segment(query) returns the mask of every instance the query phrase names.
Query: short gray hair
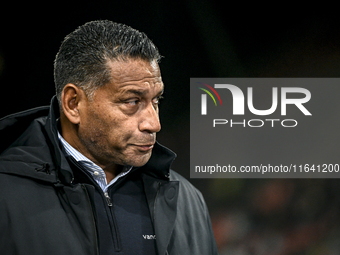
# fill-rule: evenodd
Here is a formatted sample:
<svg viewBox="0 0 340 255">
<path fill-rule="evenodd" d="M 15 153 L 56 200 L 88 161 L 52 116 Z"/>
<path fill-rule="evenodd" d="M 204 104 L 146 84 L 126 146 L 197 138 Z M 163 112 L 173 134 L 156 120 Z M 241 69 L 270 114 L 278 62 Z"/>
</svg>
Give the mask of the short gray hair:
<svg viewBox="0 0 340 255">
<path fill-rule="evenodd" d="M 88 96 L 92 94 L 96 89 L 111 81 L 111 72 L 109 66 L 107 65 L 108 61 L 113 60 L 142 59 L 150 62 L 154 60 L 159 62 L 161 57 L 156 47 L 153 43 L 145 34 L 126 25 L 112 22 L 107 20 L 89 22 L 79 27 L 74 31 L 65 37 L 56 56 L 54 64 L 54 78 L 57 97 L 60 105 L 61 100 L 61 96 L 64 86 L 69 83 L 75 84 L 83 89 Z"/>
</svg>

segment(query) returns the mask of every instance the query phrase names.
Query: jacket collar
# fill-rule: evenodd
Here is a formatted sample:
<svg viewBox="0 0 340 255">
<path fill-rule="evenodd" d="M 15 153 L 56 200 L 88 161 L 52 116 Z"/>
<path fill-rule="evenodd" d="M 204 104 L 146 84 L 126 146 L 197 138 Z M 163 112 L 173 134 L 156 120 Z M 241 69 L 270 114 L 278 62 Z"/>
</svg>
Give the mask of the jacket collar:
<svg viewBox="0 0 340 255">
<path fill-rule="evenodd" d="M 56 96 L 54 96 L 51 101 L 50 109 L 46 121 L 45 129 L 48 137 L 51 142 L 51 153 L 55 164 L 57 168 L 57 172 L 60 173 L 59 177 L 61 181 L 70 184 L 74 178 L 73 173 L 69 165 L 67 160 L 59 146 L 58 131 L 58 127 L 57 120 L 60 116 L 59 104 Z"/>
<path fill-rule="evenodd" d="M 172 162 L 173 162 L 177 155 L 172 151 L 164 146 L 156 142 L 152 152 L 152 155 L 148 162 L 142 167 L 141 167 L 145 172 L 154 177 L 166 180 L 169 180 L 170 174 L 170 170 Z"/>
</svg>

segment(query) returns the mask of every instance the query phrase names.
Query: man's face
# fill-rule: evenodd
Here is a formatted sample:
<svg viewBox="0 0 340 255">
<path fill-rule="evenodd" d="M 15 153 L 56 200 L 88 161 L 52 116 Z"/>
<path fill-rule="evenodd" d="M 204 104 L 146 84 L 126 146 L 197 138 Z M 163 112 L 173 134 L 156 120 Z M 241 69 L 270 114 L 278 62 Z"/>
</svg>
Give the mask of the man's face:
<svg viewBox="0 0 340 255">
<path fill-rule="evenodd" d="M 93 98 L 87 99 L 79 109 L 79 113 L 81 117 L 78 130 L 79 140 L 83 146 L 88 151 L 82 152 L 88 157 L 102 167 L 112 164 L 136 166 L 141 166 L 147 163 L 150 157 L 156 137 L 156 133 L 161 130 L 158 111 L 158 104 L 164 88 L 158 64 L 154 61 L 150 62 L 138 59 L 134 60 L 125 61 L 113 61 L 108 63 L 111 68 L 112 78 L 111 82 L 97 89 L 94 93 Z"/>
</svg>

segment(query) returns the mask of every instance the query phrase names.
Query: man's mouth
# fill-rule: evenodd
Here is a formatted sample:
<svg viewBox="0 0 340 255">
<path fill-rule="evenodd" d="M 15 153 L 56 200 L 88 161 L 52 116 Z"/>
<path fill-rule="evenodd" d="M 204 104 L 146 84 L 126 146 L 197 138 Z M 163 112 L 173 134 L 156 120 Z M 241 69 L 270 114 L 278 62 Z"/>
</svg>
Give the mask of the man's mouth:
<svg viewBox="0 0 340 255">
<path fill-rule="evenodd" d="M 146 152 L 152 150 L 154 146 L 154 143 L 150 143 L 148 144 L 134 144 L 134 146 L 136 146 L 139 151 Z"/>
</svg>

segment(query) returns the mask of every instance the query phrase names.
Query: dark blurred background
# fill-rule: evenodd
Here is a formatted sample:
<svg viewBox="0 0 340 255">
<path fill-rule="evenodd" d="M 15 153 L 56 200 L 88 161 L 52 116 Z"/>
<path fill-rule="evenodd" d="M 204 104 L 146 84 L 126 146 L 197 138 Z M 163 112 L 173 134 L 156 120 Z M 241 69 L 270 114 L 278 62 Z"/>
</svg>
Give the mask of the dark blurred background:
<svg viewBox="0 0 340 255">
<path fill-rule="evenodd" d="M 340 77 L 340 18 L 317 12 L 313 14 L 304 10 L 299 11 L 291 7 L 253 6 L 243 3 L 231 5 L 227 2 L 202 0 L 198 1 L 87 1 L 73 2 L 54 1 L 48 2 L 14 1 L 1 4 L 0 57 L 0 117 L 30 108 L 48 104 L 54 94 L 53 71 L 54 58 L 64 37 L 85 22 L 98 19 L 107 19 L 126 24 L 146 33 L 155 43 L 164 57 L 160 65 L 166 89 L 165 98 L 161 105 L 162 130 L 158 136 L 158 140 L 179 154 L 172 167 L 189 179 L 189 88 L 190 77 Z M 228 254 L 313 254 L 340 254 L 340 220 L 340 183 L 338 179 L 265 179 L 258 180 L 242 179 L 190 179 L 193 184 L 203 192 L 211 214 L 215 234 L 221 255 Z"/>
</svg>

